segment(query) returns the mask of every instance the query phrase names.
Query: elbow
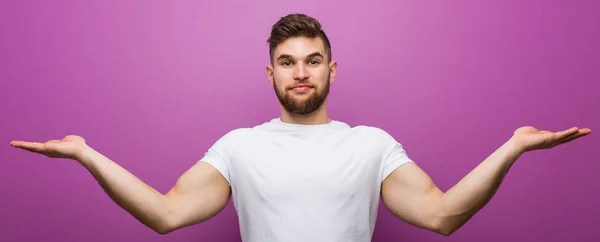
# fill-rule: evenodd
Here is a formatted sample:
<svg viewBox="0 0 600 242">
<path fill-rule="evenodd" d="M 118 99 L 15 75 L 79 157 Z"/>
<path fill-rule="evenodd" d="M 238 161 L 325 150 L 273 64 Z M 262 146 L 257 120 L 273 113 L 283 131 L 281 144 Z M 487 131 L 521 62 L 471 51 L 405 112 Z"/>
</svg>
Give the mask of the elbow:
<svg viewBox="0 0 600 242">
<path fill-rule="evenodd" d="M 445 236 L 449 236 L 453 234 L 456 230 L 456 229 L 451 228 L 448 226 L 439 226 L 441 227 L 437 227 L 433 229 L 432 230 L 432 231 L 438 234 Z"/>
<path fill-rule="evenodd" d="M 456 230 L 455 229 L 447 228 L 440 228 L 436 230 L 437 233 L 444 236 L 449 236 L 453 234 Z"/>
<path fill-rule="evenodd" d="M 149 226 L 152 230 L 161 235 L 165 235 L 170 233 L 174 231 L 177 228 L 171 223 L 170 223 L 168 219 L 158 219 L 155 223 Z"/>
<path fill-rule="evenodd" d="M 155 232 L 161 235 L 165 235 L 173 231 L 174 230 L 167 228 L 169 227 L 154 227 L 156 228 L 152 228 Z"/>
<path fill-rule="evenodd" d="M 149 226 L 153 229 L 152 230 L 161 235 L 165 235 L 170 233 L 178 229 L 180 225 L 178 220 L 173 210 L 173 209 L 168 208 L 171 206 L 167 206 L 167 209 L 165 210 L 161 213 L 156 216 L 152 221 L 153 221 L 152 226 Z"/>
<path fill-rule="evenodd" d="M 453 234 L 458 228 L 448 221 L 447 220 L 437 219 L 439 220 L 435 222 L 431 230 L 436 233 L 445 236 L 449 236 Z"/>
</svg>

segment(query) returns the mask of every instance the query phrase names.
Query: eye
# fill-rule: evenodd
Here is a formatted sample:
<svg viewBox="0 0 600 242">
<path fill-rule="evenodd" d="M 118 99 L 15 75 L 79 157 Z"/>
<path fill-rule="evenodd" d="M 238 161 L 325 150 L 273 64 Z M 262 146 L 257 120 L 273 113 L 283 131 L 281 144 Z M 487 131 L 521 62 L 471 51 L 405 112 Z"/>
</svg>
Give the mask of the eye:
<svg viewBox="0 0 600 242">
<path fill-rule="evenodd" d="M 292 64 L 293 63 L 289 61 L 285 61 L 281 63 L 281 65 L 286 66 L 291 66 Z"/>
<path fill-rule="evenodd" d="M 307 63 L 310 65 L 315 65 L 319 64 L 319 61 L 315 60 L 312 60 Z"/>
</svg>

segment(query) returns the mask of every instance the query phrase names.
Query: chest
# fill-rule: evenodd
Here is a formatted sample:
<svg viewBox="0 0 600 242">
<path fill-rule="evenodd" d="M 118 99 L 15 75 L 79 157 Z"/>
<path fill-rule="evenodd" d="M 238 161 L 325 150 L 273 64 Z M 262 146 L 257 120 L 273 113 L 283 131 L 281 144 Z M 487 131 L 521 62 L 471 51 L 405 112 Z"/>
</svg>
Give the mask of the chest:
<svg viewBox="0 0 600 242">
<path fill-rule="evenodd" d="M 349 199 L 371 193 L 378 188 L 377 180 L 381 173 L 381 153 L 378 148 L 351 137 L 334 138 L 318 137 L 311 139 L 302 138 L 296 139 L 288 137 L 284 140 L 274 139 L 262 139 L 247 143 L 236 152 L 231 161 L 232 173 L 232 186 L 243 195 L 255 197 L 260 200 L 279 201 L 287 201 L 291 200 L 300 201 L 309 198 L 313 200 L 321 198 L 326 200 L 332 198 Z"/>
</svg>

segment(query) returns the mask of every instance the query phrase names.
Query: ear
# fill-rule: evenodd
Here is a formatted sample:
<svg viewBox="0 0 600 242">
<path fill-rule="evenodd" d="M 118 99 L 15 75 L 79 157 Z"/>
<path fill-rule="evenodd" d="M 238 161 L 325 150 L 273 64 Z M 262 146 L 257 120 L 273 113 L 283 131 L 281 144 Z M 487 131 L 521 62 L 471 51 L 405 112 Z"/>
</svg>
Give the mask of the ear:
<svg viewBox="0 0 600 242">
<path fill-rule="evenodd" d="M 272 65 L 268 64 L 266 67 L 266 71 L 270 84 L 273 85 L 273 69 Z"/>
<path fill-rule="evenodd" d="M 331 61 L 329 64 L 330 80 L 330 84 L 334 83 L 335 81 L 337 66 L 337 62 L 335 61 Z"/>
</svg>

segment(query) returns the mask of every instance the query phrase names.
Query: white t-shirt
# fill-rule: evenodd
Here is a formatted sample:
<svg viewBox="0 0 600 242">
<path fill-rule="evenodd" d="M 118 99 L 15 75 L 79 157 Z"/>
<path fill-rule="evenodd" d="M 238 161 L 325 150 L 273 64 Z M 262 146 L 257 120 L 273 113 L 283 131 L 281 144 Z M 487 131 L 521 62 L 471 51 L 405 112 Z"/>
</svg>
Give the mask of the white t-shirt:
<svg viewBox="0 0 600 242">
<path fill-rule="evenodd" d="M 377 215 L 382 181 L 395 169 L 401 165 L 412 161 L 398 142 L 386 132 L 377 128 L 366 126 L 351 127 L 345 123 L 334 120 L 327 124 L 307 125 L 284 123 L 278 118 L 251 128 L 242 128 L 233 130 L 222 137 L 209 149 L 201 160 L 214 166 L 228 181 L 232 190 L 232 197 L 239 221 L 242 240 L 248 242 L 282 241 L 287 242 L 364 242 L 371 241 Z"/>
</svg>

